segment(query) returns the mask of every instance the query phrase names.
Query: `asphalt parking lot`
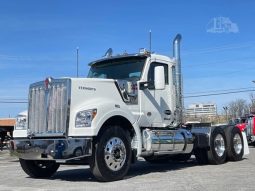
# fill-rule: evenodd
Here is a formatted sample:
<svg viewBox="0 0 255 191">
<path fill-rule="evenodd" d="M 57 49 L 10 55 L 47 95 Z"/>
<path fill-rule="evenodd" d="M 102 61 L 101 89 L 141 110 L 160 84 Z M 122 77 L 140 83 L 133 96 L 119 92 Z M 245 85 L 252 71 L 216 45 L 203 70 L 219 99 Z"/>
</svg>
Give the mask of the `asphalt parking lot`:
<svg viewBox="0 0 255 191">
<path fill-rule="evenodd" d="M 138 191 L 142 190 L 151 191 L 169 191 L 173 190 L 180 191 L 192 190 L 197 191 L 247 191 L 255 191 L 255 185 L 254 179 L 255 171 L 255 148 L 250 147 L 250 155 L 246 156 L 244 160 L 237 162 L 228 162 L 222 165 L 213 165 L 199 166 L 193 157 L 189 162 L 184 163 L 178 162 L 171 162 L 163 164 L 151 164 L 142 160 L 140 160 L 132 166 L 128 174 L 123 180 L 114 182 L 105 183 L 97 182 L 90 173 L 88 166 L 61 166 L 56 174 L 51 179 L 33 179 L 27 176 L 20 167 L 17 159 L 10 156 L 7 150 L 0 151 L 0 191 L 7 191 L 11 190 L 20 191 L 33 191 L 37 190 L 41 191 L 48 190 L 68 190 L 72 191 L 76 190 L 95 191 L 111 191 L 115 190 L 128 191 Z"/>
</svg>

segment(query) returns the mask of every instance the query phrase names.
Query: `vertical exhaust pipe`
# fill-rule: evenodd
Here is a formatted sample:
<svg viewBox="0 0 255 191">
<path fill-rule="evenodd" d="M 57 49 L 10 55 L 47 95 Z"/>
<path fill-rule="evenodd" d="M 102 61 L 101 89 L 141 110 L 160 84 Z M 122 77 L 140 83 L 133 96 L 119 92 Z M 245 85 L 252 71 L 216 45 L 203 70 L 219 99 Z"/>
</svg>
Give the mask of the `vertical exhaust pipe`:
<svg viewBox="0 0 255 191">
<path fill-rule="evenodd" d="M 178 126 L 181 122 L 182 124 L 183 116 L 183 91 L 182 80 L 181 65 L 180 48 L 180 43 L 182 36 L 179 34 L 177 34 L 173 41 L 173 56 L 176 60 L 175 72 L 176 76 L 175 75 L 176 89 L 176 120 Z"/>
</svg>

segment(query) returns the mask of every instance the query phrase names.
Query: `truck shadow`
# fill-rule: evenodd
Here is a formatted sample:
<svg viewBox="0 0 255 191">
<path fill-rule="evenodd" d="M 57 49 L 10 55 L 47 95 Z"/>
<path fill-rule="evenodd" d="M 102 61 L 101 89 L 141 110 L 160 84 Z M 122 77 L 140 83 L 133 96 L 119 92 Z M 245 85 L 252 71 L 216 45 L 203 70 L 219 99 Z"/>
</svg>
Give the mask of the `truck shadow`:
<svg viewBox="0 0 255 191">
<path fill-rule="evenodd" d="M 152 173 L 162 172 L 175 171 L 182 170 L 180 169 L 191 167 L 199 164 L 197 162 L 195 159 L 190 159 L 190 160 L 186 162 L 170 161 L 165 162 L 161 163 L 151 163 L 144 161 L 139 161 L 135 163 L 137 164 L 132 165 L 127 176 L 124 178 L 132 178 L 136 176 L 144 175 Z"/>
<path fill-rule="evenodd" d="M 131 165 L 131 167 L 128 173 L 124 178 L 125 179 L 135 178 L 134 177 L 148 174 L 152 173 L 173 171 L 181 170 L 181 169 L 190 167 L 198 165 L 195 159 L 191 159 L 190 161 L 184 162 L 170 161 L 158 164 L 154 164 L 144 161 L 137 161 L 135 164 Z M 81 169 L 70 169 L 59 171 L 50 179 L 54 180 L 69 181 L 76 182 L 83 181 L 94 182 L 98 182 L 98 180 L 94 178 L 92 174 L 88 168 L 84 169 L 81 165 Z"/>
</svg>

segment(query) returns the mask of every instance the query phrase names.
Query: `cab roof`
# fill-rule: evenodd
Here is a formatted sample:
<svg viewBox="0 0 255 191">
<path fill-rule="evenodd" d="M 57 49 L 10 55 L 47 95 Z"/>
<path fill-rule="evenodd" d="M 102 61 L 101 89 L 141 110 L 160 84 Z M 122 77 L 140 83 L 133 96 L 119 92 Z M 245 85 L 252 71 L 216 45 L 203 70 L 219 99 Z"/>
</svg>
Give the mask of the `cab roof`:
<svg viewBox="0 0 255 191">
<path fill-rule="evenodd" d="M 151 57 L 151 59 L 162 60 L 173 62 L 174 62 L 175 59 L 163 55 L 157 54 L 151 53 L 153 54 L 147 53 L 143 53 L 145 54 L 126 54 L 113 56 L 107 57 L 105 57 L 101 59 L 96 60 L 89 63 L 89 66 L 93 66 L 93 65 L 102 63 L 102 64 L 106 62 L 117 60 L 132 59 L 145 59 L 149 57 Z"/>
</svg>

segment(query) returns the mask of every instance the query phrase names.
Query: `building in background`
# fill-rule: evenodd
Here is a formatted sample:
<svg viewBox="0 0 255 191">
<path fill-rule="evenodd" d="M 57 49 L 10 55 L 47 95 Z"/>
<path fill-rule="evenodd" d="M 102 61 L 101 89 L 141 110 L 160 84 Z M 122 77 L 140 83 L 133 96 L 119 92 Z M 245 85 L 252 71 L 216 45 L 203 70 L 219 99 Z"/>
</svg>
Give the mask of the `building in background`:
<svg viewBox="0 0 255 191">
<path fill-rule="evenodd" d="M 209 103 L 205 104 L 201 103 L 196 103 L 198 104 L 190 104 L 186 110 L 185 113 L 186 117 L 190 118 L 194 118 L 209 117 L 213 117 L 217 116 L 217 105 L 213 103 Z"/>
</svg>

